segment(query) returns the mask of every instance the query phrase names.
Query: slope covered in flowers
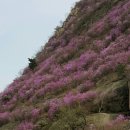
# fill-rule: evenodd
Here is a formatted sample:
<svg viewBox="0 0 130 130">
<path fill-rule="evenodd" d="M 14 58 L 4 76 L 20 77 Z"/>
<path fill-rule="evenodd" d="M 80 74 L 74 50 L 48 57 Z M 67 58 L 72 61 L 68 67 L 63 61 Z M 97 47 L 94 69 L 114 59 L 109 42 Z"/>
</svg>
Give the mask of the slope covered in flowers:
<svg viewBox="0 0 130 130">
<path fill-rule="evenodd" d="M 66 20 L 61 27 L 57 27 L 54 36 L 51 37 L 43 49 L 37 53 L 36 58 L 38 66 L 32 71 L 27 66 L 21 76 L 14 80 L 0 95 L 0 126 L 2 130 L 34 130 L 32 129 L 41 130 L 77 130 L 78 128 L 89 129 L 85 119 L 87 114 L 98 113 L 100 108 L 98 108 L 99 102 L 96 102 L 97 98 L 105 92 L 97 89 L 97 82 L 103 77 L 112 73 L 117 74 L 118 79 L 124 79 L 125 68 L 129 67 L 130 61 L 130 0 L 82 0 L 77 3 Z M 129 119 L 121 118 L 125 123 Z M 64 119 L 64 114 L 68 115 L 67 119 Z M 66 121 L 70 119 L 71 124 Z M 80 120 L 76 120 L 78 116 Z M 62 125 L 59 127 L 58 123 Z"/>
</svg>

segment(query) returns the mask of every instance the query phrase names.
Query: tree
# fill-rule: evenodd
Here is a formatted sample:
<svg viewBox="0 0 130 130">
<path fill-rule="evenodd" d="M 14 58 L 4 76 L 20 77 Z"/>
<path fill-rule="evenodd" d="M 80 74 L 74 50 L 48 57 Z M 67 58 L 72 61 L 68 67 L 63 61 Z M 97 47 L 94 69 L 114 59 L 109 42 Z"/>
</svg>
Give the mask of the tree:
<svg viewBox="0 0 130 130">
<path fill-rule="evenodd" d="M 28 58 L 29 62 L 29 68 L 32 70 L 34 70 L 37 65 L 36 60 L 33 58 L 34 59 Z"/>
</svg>

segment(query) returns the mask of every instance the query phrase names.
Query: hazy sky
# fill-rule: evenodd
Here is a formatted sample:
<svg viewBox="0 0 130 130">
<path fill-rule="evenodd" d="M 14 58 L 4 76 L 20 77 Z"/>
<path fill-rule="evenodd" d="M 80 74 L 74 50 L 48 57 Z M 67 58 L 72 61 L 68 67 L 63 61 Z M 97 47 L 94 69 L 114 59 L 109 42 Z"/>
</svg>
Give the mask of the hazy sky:
<svg viewBox="0 0 130 130">
<path fill-rule="evenodd" d="M 28 62 L 27 58 L 30 57 L 34 56 L 41 46 L 43 46 L 48 39 L 53 33 L 55 27 L 60 24 L 59 23 L 65 19 L 71 8 L 77 0 L 0 0 L 0 91 L 2 91 L 18 74 L 25 66 L 27 66 Z"/>
</svg>

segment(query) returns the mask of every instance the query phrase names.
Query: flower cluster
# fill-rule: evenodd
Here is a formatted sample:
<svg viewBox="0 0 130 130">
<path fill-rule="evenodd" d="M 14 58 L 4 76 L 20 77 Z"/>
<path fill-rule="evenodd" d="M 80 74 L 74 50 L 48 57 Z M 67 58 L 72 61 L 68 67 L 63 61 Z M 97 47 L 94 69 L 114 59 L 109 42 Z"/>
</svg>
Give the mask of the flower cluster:
<svg viewBox="0 0 130 130">
<path fill-rule="evenodd" d="M 58 99 L 54 99 L 49 102 L 49 106 L 48 115 L 50 119 L 52 119 L 56 113 L 57 111 L 58 113 L 59 108 L 62 104 L 62 100 Z"/>
<path fill-rule="evenodd" d="M 89 91 L 85 93 L 79 93 L 75 94 L 71 92 L 70 92 L 63 97 L 63 99 L 56 99 L 58 98 L 50 100 L 48 104 L 49 104 L 49 106 L 48 115 L 50 119 L 53 119 L 55 114 L 57 113 L 60 107 L 65 106 L 72 106 L 77 103 L 84 103 L 90 101 L 96 97 L 97 95 L 97 93 L 93 91 Z"/>
<path fill-rule="evenodd" d="M 5 113 L 0 113 L 0 126 L 7 123 L 8 121 L 9 123 L 10 117 L 10 113 L 8 112 L 3 112 Z"/>
<path fill-rule="evenodd" d="M 70 92 L 71 93 L 69 93 L 63 98 L 64 102 L 65 105 L 69 105 L 70 106 L 74 104 L 75 103 L 80 102 L 78 103 L 82 102 L 80 103 L 85 102 L 86 102 L 96 97 L 97 94 L 95 93 L 97 92 L 89 91 L 85 93 L 80 93 L 74 94 Z"/>
<path fill-rule="evenodd" d="M 16 129 L 17 130 L 34 130 L 35 128 L 35 126 L 30 122 L 22 122 L 21 125 L 20 123 Z"/>
</svg>

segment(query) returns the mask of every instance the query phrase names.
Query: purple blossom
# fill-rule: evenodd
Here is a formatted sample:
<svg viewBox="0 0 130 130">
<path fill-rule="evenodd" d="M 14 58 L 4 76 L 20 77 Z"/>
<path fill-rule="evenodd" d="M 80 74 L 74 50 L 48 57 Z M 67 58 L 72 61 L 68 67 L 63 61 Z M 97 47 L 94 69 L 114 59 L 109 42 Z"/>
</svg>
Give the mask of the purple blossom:
<svg viewBox="0 0 130 130">
<path fill-rule="evenodd" d="M 37 119 L 40 114 L 40 109 L 35 109 L 37 108 L 34 109 L 31 111 L 31 115 L 32 119 Z"/>
<path fill-rule="evenodd" d="M 85 93 L 80 93 L 74 94 L 71 92 L 66 95 L 63 99 L 65 105 L 69 105 L 70 106 L 78 102 L 82 102 L 80 103 L 84 102 L 88 102 L 87 101 L 92 99 L 96 97 L 97 94 L 95 93 L 97 92 L 89 91 Z"/>
<path fill-rule="evenodd" d="M 77 101 L 76 97 L 74 96 L 72 92 L 68 93 L 63 99 L 65 104 L 70 106 L 71 105 L 75 102 Z"/>
<path fill-rule="evenodd" d="M 58 112 L 60 106 L 62 106 L 62 100 L 58 99 L 54 99 L 49 102 L 49 106 L 48 115 L 50 119 L 52 119 L 56 113 L 57 112 Z"/>
<path fill-rule="evenodd" d="M 100 51 L 106 47 L 105 42 L 101 40 L 95 40 L 94 42 L 94 46 L 96 50 Z"/>
<path fill-rule="evenodd" d="M 3 112 L 5 113 L 0 113 L 0 126 L 9 122 L 10 118 L 10 113 L 8 112 Z"/>
<path fill-rule="evenodd" d="M 30 122 L 22 122 L 21 125 L 20 123 L 16 129 L 17 130 L 34 130 L 35 126 Z"/>
</svg>

